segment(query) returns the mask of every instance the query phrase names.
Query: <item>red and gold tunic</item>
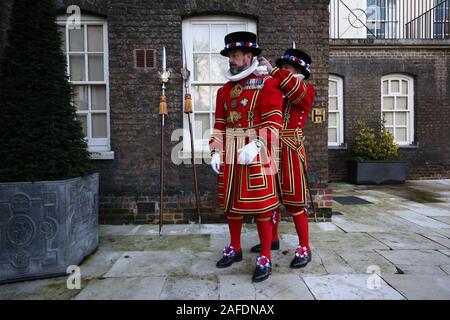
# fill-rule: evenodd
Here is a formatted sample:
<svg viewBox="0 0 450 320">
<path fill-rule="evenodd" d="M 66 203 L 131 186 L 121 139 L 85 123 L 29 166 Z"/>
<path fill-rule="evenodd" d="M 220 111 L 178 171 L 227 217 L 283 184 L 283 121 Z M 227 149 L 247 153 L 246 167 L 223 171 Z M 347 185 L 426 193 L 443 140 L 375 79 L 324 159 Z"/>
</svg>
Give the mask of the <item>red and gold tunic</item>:
<svg viewBox="0 0 450 320">
<path fill-rule="evenodd" d="M 221 152 L 221 164 L 218 179 L 218 205 L 223 207 L 225 212 L 241 214 L 259 214 L 269 212 L 280 205 L 280 198 L 276 163 L 272 156 L 273 142 L 279 139 L 279 131 L 282 127 L 282 108 L 283 100 L 279 81 L 269 76 L 259 76 L 252 74 L 242 80 L 234 82 L 230 81 L 220 88 L 217 93 L 214 132 L 210 141 L 211 152 Z M 237 164 L 238 151 L 247 144 L 257 138 L 262 144 L 261 151 L 253 163 L 248 165 Z"/>
<path fill-rule="evenodd" d="M 289 212 L 296 211 L 295 207 L 300 207 L 305 206 L 307 202 L 306 195 L 307 183 L 304 175 L 307 170 L 307 160 L 303 142 L 304 138 L 303 133 L 303 129 L 305 125 L 315 97 L 315 91 L 313 86 L 303 81 L 299 81 L 290 71 L 274 68 L 271 75 L 280 82 L 280 88 L 284 95 L 283 106 L 283 128 L 280 133 L 281 143 L 280 184 L 284 204 Z"/>
</svg>

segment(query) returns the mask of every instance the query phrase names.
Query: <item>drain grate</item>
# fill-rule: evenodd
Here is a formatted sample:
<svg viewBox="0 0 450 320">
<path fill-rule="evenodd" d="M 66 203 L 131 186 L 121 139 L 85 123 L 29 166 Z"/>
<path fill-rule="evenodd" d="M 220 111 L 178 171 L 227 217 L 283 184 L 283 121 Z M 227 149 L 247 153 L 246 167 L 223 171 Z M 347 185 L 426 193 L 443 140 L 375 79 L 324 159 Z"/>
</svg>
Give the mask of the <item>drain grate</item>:
<svg viewBox="0 0 450 320">
<path fill-rule="evenodd" d="M 337 202 L 343 205 L 357 205 L 372 204 L 372 202 L 367 201 L 363 199 L 353 196 L 336 196 L 332 198 Z"/>
</svg>

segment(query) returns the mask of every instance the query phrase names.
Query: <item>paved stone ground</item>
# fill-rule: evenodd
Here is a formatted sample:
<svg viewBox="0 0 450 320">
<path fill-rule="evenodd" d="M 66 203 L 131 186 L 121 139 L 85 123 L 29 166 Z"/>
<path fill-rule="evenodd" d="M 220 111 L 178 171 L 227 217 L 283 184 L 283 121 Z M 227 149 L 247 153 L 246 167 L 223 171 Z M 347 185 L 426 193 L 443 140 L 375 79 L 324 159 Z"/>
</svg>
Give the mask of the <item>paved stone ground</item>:
<svg viewBox="0 0 450 320">
<path fill-rule="evenodd" d="M 298 241 L 292 222 L 280 223 L 281 249 L 273 252 L 274 270 L 269 280 L 255 284 L 250 281 L 256 255 L 249 252 L 250 247 L 258 242 L 255 224 L 245 224 L 242 236 L 244 260 L 226 269 L 216 269 L 215 264 L 220 257 L 222 248 L 229 242 L 227 225 L 164 225 L 163 235 L 158 237 L 158 226 L 146 225 L 101 226 L 100 248 L 80 266 L 82 278 L 80 290 L 68 290 L 65 277 L 0 285 L 0 299 L 234 299 L 266 300 L 273 299 L 450 299 L 450 180 L 432 181 L 411 181 L 401 186 L 357 186 L 346 184 L 331 184 L 335 196 L 355 196 L 372 203 L 361 205 L 342 205 L 335 201 L 332 222 L 310 223 L 310 235 L 314 259 L 305 269 L 293 270 L 288 267 Z"/>
</svg>

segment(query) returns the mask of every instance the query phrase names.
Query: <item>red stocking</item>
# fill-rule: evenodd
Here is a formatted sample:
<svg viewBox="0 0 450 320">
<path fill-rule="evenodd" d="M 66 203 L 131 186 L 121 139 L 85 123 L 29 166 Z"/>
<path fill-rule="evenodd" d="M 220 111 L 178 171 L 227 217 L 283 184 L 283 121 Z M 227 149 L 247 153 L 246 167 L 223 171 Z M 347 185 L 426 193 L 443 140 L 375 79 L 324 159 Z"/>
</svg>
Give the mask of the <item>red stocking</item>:
<svg viewBox="0 0 450 320">
<path fill-rule="evenodd" d="M 310 253 L 309 239 L 308 230 L 308 217 L 303 209 L 301 214 L 293 214 L 293 218 L 298 236 L 299 236 L 299 242 L 302 247 L 306 247 L 307 248 L 307 252 Z"/>
<path fill-rule="evenodd" d="M 241 234 L 243 222 L 243 216 L 238 215 L 228 214 L 227 217 L 230 234 L 231 242 L 230 240 L 230 245 L 234 247 L 234 251 L 237 252 L 235 253 L 240 252 L 241 248 L 240 241 Z"/>
<path fill-rule="evenodd" d="M 271 250 L 270 250 L 272 239 L 272 235 L 273 223 L 272 218 L 273 212 L 266 214 L 261 214 L 256 217 L 256 220 L 259 237 L 260 238 L 261 250 L 260 256 L 266 256 L 270 261 L 271 257 Z"/>
</svg>

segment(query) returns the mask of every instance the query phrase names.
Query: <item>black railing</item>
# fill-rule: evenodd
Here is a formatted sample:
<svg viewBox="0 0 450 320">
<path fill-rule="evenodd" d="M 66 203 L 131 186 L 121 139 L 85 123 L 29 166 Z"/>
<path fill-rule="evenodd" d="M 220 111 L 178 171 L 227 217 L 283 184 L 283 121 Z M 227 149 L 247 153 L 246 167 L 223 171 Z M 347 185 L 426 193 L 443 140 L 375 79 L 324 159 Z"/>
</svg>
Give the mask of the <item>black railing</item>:
<svg viewBox="0 0 450 320">
<path fill-rule="evenodd" d="M 362 39 L 449 39 L 450 27 L 450 0 L 330 0 L 330 37 L 333 39 L 351 38 Z"/>
</svg>

